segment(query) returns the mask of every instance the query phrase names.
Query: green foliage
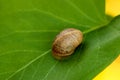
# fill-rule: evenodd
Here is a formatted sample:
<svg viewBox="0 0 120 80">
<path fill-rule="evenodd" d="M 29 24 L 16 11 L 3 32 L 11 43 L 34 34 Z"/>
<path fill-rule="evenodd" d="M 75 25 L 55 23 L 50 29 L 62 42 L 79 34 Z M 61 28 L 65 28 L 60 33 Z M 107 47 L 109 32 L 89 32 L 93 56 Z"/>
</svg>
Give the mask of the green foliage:
<svg viewBox="0 0 120 80">
<path fill-rule="evenodd" d="M 102 70 L 107 66 L 119 55 L 120 51 L 120 36 L 119 31 L 120 33 L 120 29 L 119 25 L 120 17 L 116 17 L 109 25 L 105 25 L 109 22 L 106 18 L 104 11 L 104 0 L 0 0 L 0 80 L 90 80 Z M 66 28 L 70 28 L 70 27 L 79 29 L 83 31 L 84 35 L 84 40 L 82 44 L 78 47 L 73 55 L 68 59 L 64 61 L 59 61 L 53 58 L 51 54 L 51 46 L 54 39 L 57 34 L 62 30 Z"/>
</svg>

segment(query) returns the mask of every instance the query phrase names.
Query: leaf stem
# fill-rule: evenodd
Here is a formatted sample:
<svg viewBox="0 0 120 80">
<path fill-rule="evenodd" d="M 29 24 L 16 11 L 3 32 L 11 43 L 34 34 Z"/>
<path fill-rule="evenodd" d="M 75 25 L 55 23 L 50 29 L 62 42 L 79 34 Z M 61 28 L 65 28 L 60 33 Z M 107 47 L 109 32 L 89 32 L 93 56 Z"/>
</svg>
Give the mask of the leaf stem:
<svg viewBox="0 0 120 80">
<path fill-rule="evenodd" d="M 106 24 L 94 27 L 85 31 L 83 31 L 83 34 L 86 34 L 96 30 L 101 28 L 107 25 L 109 22 L 106 23 Z"/>
</svg>

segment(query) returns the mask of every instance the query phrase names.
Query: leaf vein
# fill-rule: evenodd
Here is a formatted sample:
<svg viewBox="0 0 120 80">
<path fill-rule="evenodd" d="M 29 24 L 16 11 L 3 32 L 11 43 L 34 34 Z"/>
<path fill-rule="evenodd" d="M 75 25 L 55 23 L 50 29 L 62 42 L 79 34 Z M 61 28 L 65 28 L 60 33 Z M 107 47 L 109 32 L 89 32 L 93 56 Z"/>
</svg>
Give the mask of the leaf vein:
<svg viewBox="0 0 120 80">
<path fill-rule="evenodd" d="M 42 80 L 45 80 L 50 73 L 55 67 L 57 65 L 58 61 L 50 68 L 50 69 L 47 73 Z"/>
<path fill-rule="evenodd" d="M 97 23 L 95 20 L 90 17 L 80 9 L 79 8 L 79 7 L 74 4 L 76 3 L 71 2 L 73 1 L 67 0 L 65 1 L 67 2 L 73 7 L 80 13 L 84 16 L 90 20 L 95 23 Z"/>
<path fill-rule="evenodd" d="M 32 60 L 28 63 L 22 67 L 20 68 L 8 77 L 6 80 L 8 80 L 14 76 L 16 74 L 30 65 L 34 62 L 42 57 L 51 51 L 50 48 L 49 50 L 40 55 L 34 59 Z"/>
</svg>

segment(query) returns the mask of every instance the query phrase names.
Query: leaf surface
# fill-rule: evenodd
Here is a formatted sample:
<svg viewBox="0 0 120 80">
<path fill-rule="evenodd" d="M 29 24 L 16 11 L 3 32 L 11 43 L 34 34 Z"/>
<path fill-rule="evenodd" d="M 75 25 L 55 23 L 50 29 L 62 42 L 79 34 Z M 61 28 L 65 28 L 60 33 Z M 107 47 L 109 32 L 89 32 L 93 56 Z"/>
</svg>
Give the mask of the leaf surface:
<svg viewBox="0 0 120 80">
<path fill-rule="evenodd" d="M 0 56 L 0 80 L 80 80 L 78 79 L 87 80 L 92 79 L 93 77 L 103 69 L 116 58 L 119 53 L 119 43 L 120 39 L 119 30 L 120 29 L 118 25 L 120 20 L 119 17 L 113 21 L 112 22 L 112 23 L 106 26 L 102 26 L 104 25 L 108 22 L 105 16 L 104 11 L 104 0 L 99 1 L 97 0 L 42 0 L 0 0 Z M 62 30 L 66 28 L 70 28 L 71 27 L 76 28 L 82 30 L 84 34 L 84 39 L 83 43 L 79 46 L 75 52 L 70 58 L 70 59 L 63 61 L 59 61 L 54 59 L 51 54 L 51 46 L 54 39 L 57 34 Z"/>
</svg>

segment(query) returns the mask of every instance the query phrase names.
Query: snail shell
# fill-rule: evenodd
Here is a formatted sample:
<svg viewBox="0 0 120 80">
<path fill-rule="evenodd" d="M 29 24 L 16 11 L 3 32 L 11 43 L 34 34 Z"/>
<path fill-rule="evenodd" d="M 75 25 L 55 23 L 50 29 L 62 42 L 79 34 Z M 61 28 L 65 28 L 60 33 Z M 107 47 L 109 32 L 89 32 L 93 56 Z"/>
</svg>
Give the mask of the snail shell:
<svg viewBox="0 0 120 80">
<path fill-rule="evenodd" d="M 57 59 L 61 59 L 72 54 L 76 48 L 77 46 L 78 48 L 78 44 L 79 46 L 83 39 L 83 34 L 80 30 L 72 28 L 67 28 L 69 29 L 66 29 L 60 32 L 61 33 L 57 35 L 56 38 L 53 43 L 52 48 L 52 52 L 53 56 Z"/>
</svg>

